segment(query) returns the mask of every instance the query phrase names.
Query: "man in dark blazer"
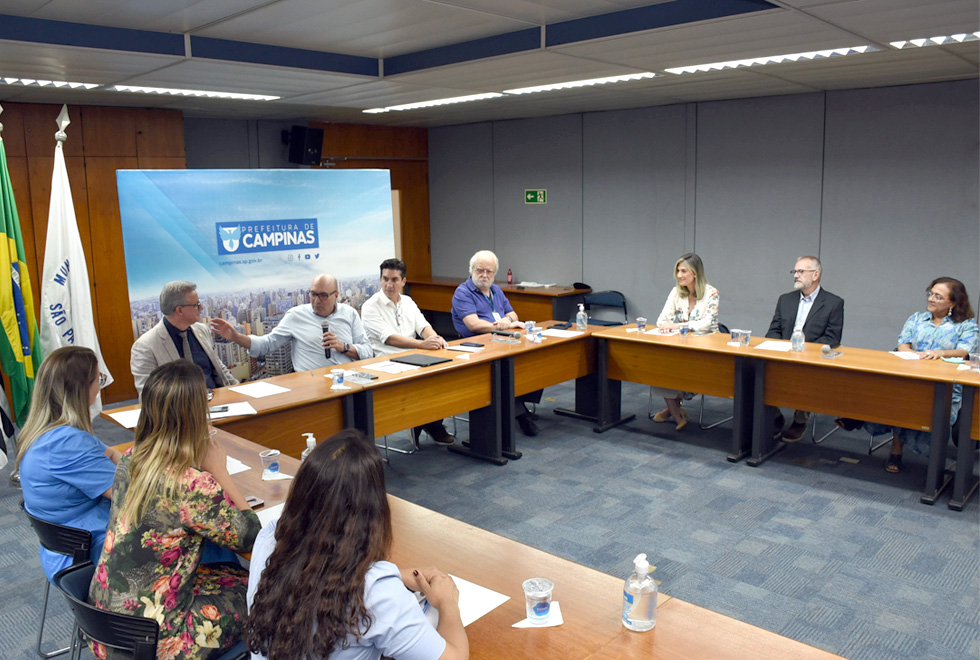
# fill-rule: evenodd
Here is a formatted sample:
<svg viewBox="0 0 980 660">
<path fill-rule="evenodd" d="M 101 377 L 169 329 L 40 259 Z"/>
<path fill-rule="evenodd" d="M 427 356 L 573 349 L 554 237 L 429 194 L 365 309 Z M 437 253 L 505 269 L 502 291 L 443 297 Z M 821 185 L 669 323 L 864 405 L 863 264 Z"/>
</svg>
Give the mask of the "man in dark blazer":
<svg viewBox="0 0 980 660">
<path fill-rule="evenodd" d="M 806 341 L 827 344 L 833 347 L 840 345 L 844 318 L 844 303 L 843 299 L 823 289 L 820 284 L 822 269 L 821 261 L 816 256 L 803 256 L 798 259 L 791 273 L 794 280 L 794 291 L 780 295 L 766 338 L 789 340 L 797 326 L 801 326 Z M 775 421 L 775 434 L 788 442 L 798 441 L 804 432 L 811 413 L 803 411 L 794 411 L 794 421 L 787 430 L 782 430 L 784 419 L 780 412 Z"/>
<path fill-rule="evenodd" d="M 163 318 L 159 323 L 141 336 L 134 344 L 131 351 L 131 367 L 137 391 L 141 395 L 142 388 L 153 369 L 162 364 L 183 358 L 192 360 L 201 368 L 209 388 L 239 384 L 216 354 L 211 331 L 206 324 L 200 322 L 200 302 L 195 283 L 184 281 L 175 281 L 165 284 L 160 296 L 160 307 Z"/>
</svg>

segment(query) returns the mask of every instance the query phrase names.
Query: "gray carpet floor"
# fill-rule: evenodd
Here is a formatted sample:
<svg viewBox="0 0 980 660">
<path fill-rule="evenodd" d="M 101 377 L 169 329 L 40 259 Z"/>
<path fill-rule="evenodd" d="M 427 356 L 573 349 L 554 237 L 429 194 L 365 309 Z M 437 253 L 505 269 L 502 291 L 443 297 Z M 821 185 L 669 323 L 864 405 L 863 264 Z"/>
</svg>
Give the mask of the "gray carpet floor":
<svg viewBox="0 0 980 660">
<path fill-rule="evenodd" d="M 947 495 L 931 508 L 917 501 L 925 473 L 925 457 L 907 456 L 905 472 L 894 476 L 883 471 L 886 448 L 867 456 L 867 434 L 838 432 L 819 446 L 804 439 L 757 468 L 726 462 L 731 425 L 700 432 L 693 421 L 682 433 L 646 418 L 647 388 L 624 383 L 623 410 L 637 413 L 636 421 L 597 435 L 587 423 L 554 415 L 553 409 L 574 404 L 571 384 L 548 389 L 538 410 L 541 435 L 517 440 L 524 457 L 499 467 L 453 454 L 423 438 L 422 452 L 409 456 L 392 454 L 387 474 L 389 492 L 480 527 L 625 579 L 635 553 L 647 552 L 665 593 L 855 660 L 980 659 L 980 508 L 975 497 L 962 513 L 946 509 Z M 9 467 L 0 472 L 0 659 L 30 659 L 40 607 L 41 576 L 35 536 L 18 509 L 19 491 L 6 486 Z M 69 636 L 70 616 L 60 596 L 52 594 L 47 648 Z M 100 422 L 96 433 L 110 444 L 126 440 L 129 433 Z M 730 402 L 708 398 L 707 420 L 730 414 Z M 389 439 L 407 445 L 407 433 Z M 819 417 L 821 428 L 828 430 L 832 421 Z M 562 576 L 550 576 L 560 588 Z"/>
</svg>

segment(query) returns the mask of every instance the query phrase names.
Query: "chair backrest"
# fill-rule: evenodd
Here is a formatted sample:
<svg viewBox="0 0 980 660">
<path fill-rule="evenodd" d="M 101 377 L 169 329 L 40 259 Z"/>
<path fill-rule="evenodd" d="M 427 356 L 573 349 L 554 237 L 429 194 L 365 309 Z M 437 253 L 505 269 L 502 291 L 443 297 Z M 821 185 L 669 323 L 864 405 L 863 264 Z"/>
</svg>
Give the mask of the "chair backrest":
<svg viewBox="0 0 980 660">
<path fill-rule="evenodd" d="M 28 518 L 43 547 L 52 552 L 72 557 L 72 563 L 77 564 L 89 560 L 90 551 L 93 537 L 89 531 L 49 522 L 32 515 L 27 511 L 23 501 L 19 505 Z"/>
<path fill-rule="evenodd" d="M 73 613 L 77 626 L 88 638 L 106 646 L 131 653 L 134 660 L 155 660 L 159 631 L 159 627 L 155 619 L 101 610 L 87 603 L 88 592 L 95 570 L 95 565 L 89 561 L 64 569 L 55 575 L 54 583 L 64 594 Z"/>
<path fill-rule="evenodd" d="M 725 324 L 719 323 L 718 322 L 717 331 L 719 333 L 724 334 L 728 334 L 730 333 L 730 329 Z"/>
<path fill-rule="evenodd" d="M 625 296 L 620 292 L 612 290 L 595 292 L 585 295 L 583 300 L 587 311 L 597 306 L 604 307 L 611 307 L 621 309 L 624 316 L 624 323 L 628 323 L 629 319 L 627 311 Z"/>
</svg>

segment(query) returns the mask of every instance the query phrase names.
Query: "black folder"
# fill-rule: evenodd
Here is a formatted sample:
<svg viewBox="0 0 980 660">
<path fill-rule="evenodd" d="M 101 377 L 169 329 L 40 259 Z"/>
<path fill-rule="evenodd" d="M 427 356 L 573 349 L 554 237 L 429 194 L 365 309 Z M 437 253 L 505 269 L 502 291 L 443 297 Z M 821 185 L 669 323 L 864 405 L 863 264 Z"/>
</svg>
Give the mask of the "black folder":
<svg viewBox="0 0 980 660">
<path fill-rule="evenodd" d="M 447 362 L 452 362 L 451 358 L 433 356 L 422 354 L 410 354 L 391 357 L 390 361 L 422 367 L 425 367 Z"/>
</svg>

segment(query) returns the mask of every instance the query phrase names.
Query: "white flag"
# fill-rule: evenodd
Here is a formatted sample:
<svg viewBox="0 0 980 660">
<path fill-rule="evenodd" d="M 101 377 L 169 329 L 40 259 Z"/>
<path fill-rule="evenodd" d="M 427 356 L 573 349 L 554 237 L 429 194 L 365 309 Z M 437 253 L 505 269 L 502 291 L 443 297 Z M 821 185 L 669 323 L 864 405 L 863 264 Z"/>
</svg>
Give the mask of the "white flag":
<svg viewBox="0 0 980 660">
<path fill-rule="evenodd" d="M 66 104 L 57 118 L 59 129 L 56 135 L 56 145 L 41 289 L 40 332 L 42 355 L 46 356 L 58 348 L 71 345 L 89 347 L 97 356 L 102 388 L 112 383 L 113 379 L 104 362 L 95 329 L 87 267 L 75 216 L 63 150 L 63 143 L 67 138 L 64 130 L 70 123 Z M 91 410 L 93 417 L 102 411 L 101 394 Z"/>
</svg>

